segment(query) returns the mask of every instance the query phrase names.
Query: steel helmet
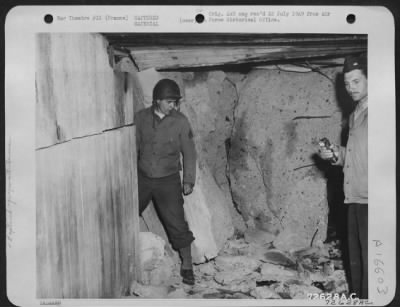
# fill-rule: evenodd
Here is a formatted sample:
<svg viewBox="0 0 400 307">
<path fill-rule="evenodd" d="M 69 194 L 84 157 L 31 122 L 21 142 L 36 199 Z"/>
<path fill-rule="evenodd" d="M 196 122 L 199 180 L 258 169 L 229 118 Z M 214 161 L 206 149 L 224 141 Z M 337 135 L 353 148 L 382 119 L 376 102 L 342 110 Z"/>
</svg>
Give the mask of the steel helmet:
<svg viewBox="0 0 400 307">
<path fill-rule="evenodd" d="M 174 81 L 170 79 L 163 79 L 159 81 L 158 81 L 153 90 L 153 101 L 164 99 L 179 99 L 182 97 L 180 93 L 180 90 L 178 84 Z"/>
</svg>

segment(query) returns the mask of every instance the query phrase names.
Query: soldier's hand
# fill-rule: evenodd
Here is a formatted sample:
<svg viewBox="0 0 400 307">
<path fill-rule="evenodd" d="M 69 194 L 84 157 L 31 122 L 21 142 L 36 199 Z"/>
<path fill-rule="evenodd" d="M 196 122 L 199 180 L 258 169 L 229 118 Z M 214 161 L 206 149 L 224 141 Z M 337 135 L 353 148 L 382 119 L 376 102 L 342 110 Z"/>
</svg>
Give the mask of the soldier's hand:
<svg viewBox="0 0 400 307">
<path fill-rule="evenodd" d="M 183 183 L 183 193 L 185 196 L 191 194 L 193 191 L 193 187 L 194 185 L 190 183 Z"/>
<path fill-rule="evenodd" d="M 328 149 L 324 147 L 325 148 L 319 148 L 319 149 L 318 153 L 320 157 L 324 160 L 329 160 L 333 158 L 333 154 L 332 150 Z"/>
<path fill-rule="evenodd" d="M 318 155 L 324 160 L 331 160 L 335 157 L 336 159 L 338 156 L 339 150 L 337 145 L 333 145 L 333 143 L 329 148 L 323 147 L 319 147 Z"/>
</svg>

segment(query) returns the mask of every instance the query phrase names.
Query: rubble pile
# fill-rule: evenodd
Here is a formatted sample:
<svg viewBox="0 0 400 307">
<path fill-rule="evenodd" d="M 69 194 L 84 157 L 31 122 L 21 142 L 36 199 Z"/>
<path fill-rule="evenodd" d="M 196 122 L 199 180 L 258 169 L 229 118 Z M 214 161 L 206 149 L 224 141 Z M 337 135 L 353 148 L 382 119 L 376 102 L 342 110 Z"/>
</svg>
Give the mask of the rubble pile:
<svg viewBox="0 0 400 307">
<path fill-rule="evenodd" d="M 134 298 L 167 298 L 172 299 L 179 298 L 212 299 L 307 299 L 312 293 L 329 293 L 348 294 L 348 289 L 341 254 L 339 241 L 334 241 L 316 246 L 290 252 L 278 250 L 269 242 L 253 240 L 257 237 L 263 237 L 259 234 L 255 235 L 254 230 L 249 230 L 250 234 L 230 239 L 226 243 L 223 249 L 217 257 L 205 263 L 194 266 L 196 281 L 194 287 L 183 284 L 179 275 L 179 263 L 173 266 L 171 276 L 160 285 L 160 280 L 154 277 L 150 280 L 146 278 L 147 284 L 133 282 L 130 295 Z M 153 262 L 153 269 L 156 272 L 161 270 Z M 158 265 L 164 265 L 167 261 L 159 260 Z M 156 284 L 148 284 L 152 280 L 157 281 Z M 153 272 L 147 272 L 152 277 Z M 166 252 L 164 257 L 168 257 Z"/>
</svg>

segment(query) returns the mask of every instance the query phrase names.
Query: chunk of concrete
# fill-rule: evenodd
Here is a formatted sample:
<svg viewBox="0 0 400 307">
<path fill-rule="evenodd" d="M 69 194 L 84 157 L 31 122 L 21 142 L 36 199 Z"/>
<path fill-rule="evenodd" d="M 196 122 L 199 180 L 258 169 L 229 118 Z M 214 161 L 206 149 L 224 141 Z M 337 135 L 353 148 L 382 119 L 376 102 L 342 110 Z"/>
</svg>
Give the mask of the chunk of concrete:
<svg viewBox="0 0 400 307">
<path fill-rule="evenodd" d="M 216 272 L 214 278 L 216 282 L 222 285 L 231 285 L 235 283 L 238 284 L 238 283 L 247 282 L 255 278 L 255 273 L 245 268 L 238 268 L 232 271 L 228 271 Z"/>
<path fill-rule="evenodd" d="M 263 286 L 265 287 L 257 287 L 253 290 L 251 291 L 251 295 L 257 299 L 281 299 L 281 296 L 278 294 L 273 290 L 267 286 Z"/>
<path fill-rule="evenodd" d="M 165 241 L 160 237 L 153 233 L 149 232 L 140 232 L 139 235 L 140 259 L 140 268 L 141 272 L 140 274 L 142 283 L 148 285 L 160 285 L 169 281 L 172 275 L 173 266 L 174 264 L 172 260 L 165 251 Z"/>
<path fill-rule="evenodd" d="M 190 228 L 194 235 L 195 239 L 192 244 L 193 258 L 193 263 L 201 263 L 216 257 L 226 241 L 233 233 L 234 229 L 228 207 L 229 205 L 223 193 L 216 183 L 207 166 L 202 165 L 200 161 L 197 165 L 196 184 L 193 193 L 185 197 L 184 209 L 186 218 Z"/>
<path fill-rule="evenodd" d="M 216 272 L 216 270 L 214 264 L 211 262 L 207 262 L 209 263 L 199 264 L 198 267 L 197 265 L 195 269 L 198 273 L 199 274 L 203 276 L 213 276 Z"/>
<path fill-rule="evenodd" d="M 272 250 L 267 250 L 264 254 L 263 261 L 268 262 L 274 264 L 281 265 L 287 267 L 292 267 L 292 268 L 296 267 L 296 261 L 286 253 L 281 251 L 277 249 L 270 249 Z"/>
<path fill-rule="evenodd" d="M 249 272 L 252 272 L 256 270 L 261 264 L 259 261 L 253 258 L 246 256 L 218 256 L 215 260 L 215 265 L 221 270 L 230 271 L 239 269 L 243 269 Z"/>
</svg>

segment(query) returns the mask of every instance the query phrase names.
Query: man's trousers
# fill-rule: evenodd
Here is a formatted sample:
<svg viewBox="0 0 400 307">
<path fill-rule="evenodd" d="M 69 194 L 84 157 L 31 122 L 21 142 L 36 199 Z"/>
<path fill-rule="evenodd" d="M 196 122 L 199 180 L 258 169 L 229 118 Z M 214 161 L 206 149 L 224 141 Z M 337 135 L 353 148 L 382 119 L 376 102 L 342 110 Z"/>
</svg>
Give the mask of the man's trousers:
<svg viewBox="0 0 400 307">
<path fill-rule="evenodd" d="M 179 173 L 160 178 L 149 178 L 138 170 L 138 183 L 139 205 L 139 214 L 141 215 L 148 205 L 151 199 L 153 200 L 154 206 L 165 229 L 173 248 L 177 250 L 181 248 L 189 246 L 194 239 L 193 233 L 190 230 L 184 216 L 182 189 L 180 176 Z"/>
<path fill-rule="evenodd" d="M 348 205 L 348 241 L 349 249 L 350 271 L 350 276 L 351 280 L 350 287 L 350 291 L 356 293 L 357 297 L 364 299 L 368 299 L 368 204 L 363 204 L 353 203 Z"/>
</svg>

